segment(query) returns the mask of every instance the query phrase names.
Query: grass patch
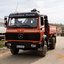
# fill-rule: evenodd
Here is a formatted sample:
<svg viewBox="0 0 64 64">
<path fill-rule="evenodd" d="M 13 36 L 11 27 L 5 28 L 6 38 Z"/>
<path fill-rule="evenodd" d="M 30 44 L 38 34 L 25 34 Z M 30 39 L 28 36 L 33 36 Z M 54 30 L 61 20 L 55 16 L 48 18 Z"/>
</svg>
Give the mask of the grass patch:
<svg viewBox="0 0 64 64">
<path fill-rule="evenodd" d="M 5 46 L 5 44 L 6 40 L 0 40 L 0 48 Z"/>
</svg>

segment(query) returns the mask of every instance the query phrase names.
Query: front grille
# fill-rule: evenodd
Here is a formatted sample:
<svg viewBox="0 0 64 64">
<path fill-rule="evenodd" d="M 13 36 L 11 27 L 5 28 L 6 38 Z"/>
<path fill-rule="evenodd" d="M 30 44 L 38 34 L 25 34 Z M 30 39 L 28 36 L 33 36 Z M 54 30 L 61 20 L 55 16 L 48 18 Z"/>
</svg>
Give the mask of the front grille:
<svg viewBox="0 0 64 64">
<path fill-rule="evenodd" d="M 28 40 L 39 41 L 40 39 L 40 33 L 6 33 L 6 40 Z M 19 39 L 19 35 L 21 35 L 20 37 Z"/>
</svg>

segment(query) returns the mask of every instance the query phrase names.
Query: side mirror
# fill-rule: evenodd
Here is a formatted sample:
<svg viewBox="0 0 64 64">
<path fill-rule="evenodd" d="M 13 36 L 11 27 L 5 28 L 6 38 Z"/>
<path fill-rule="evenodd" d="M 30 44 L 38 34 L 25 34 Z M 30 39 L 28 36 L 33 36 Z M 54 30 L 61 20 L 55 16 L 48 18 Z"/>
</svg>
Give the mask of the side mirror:
<svg viewBox="0 0 64 64">
<path fill-rule="evenodd" d="M 44 20 L 46 21 L 46 29 L 48 26 L 48 20 Z"/>
<path fill-rule="evenodd" d="M 7 16 L 4 17 L 5 25 L 6 27 L 7 25 Z"/>
<path fill-rule="evenodd" d="M 44 18 L 45 24 L 46 29 L 48 26 L 48 17 L 46 15 Z"/>
<path fill-rule="evenodd" d="M 5 25 L 7 25 L 7 21 L 6 20 Z"/>
<path fill-rule="evenodd" d="M 7 20 L 7 17 L 5 17 L 4 20 Z"/>
</svg>

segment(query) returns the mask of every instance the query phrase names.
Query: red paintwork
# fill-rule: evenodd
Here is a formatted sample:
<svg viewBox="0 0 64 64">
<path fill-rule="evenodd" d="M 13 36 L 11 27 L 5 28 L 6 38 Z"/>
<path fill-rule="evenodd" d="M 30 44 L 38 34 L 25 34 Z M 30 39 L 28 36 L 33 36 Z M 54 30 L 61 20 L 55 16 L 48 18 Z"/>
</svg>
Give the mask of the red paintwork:
<svg viewBox="0 0 64 64">
<path fill-rule="evenodd" d="M 45 31 L 45 26 L 44 21 L 43 19 L 43 23 L 44 25 L 40 27 L 40 17 L 38 17 L 38 27 L 34 29 L 23 29 L 25 28 L 17 29 L 6 29 L 6 33 L 40 33 L 41 34 L 40 37 L 40 41 L 36 41 L 26 40 L 6 40 L 9 42 L 13 41 L 26 42 L 38 43 L 41 42 Z M 47 26 L 46 30 L 49 32 L 47 33 L 49 37 L 52 37 L 52 34 L 56 34 L 57 30 L 57 26 L 50 26 L 48 23 L 48 28 Z M 44 18 L 43 15 L 42 17 Z M 42 31 L 41 29 L 42 27 Z M 20 30 L 21 30 L 21 31 L 20 32 Z M 36 37 L 36 36 L 35 35 L 35 37 Z"/>
</svg>

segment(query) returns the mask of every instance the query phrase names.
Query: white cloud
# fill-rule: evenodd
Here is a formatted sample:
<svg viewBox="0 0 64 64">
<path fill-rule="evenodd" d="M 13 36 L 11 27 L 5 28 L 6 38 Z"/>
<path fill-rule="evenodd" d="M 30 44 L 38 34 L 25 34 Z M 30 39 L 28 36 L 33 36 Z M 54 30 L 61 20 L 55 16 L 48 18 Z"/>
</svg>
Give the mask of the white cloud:
<svg viewBox="0 0 64 64">
<path fill-rule="evenodd" d="M 39 10 L 42 14 L 44 14 L 48 15 L 49 21 L 49 22 L 54 23 L 63 23 L 64 25 L 64 0 L 10 0 L 12 1 L 6 0 L 0 0 L 0 18 L 4 18 L 4 16 L 8 15 L 13 12 L 15 12 L 16 6 L 18 2 L 18 6 L 17 11 L 20 12 L 28 12 L 32 9 L 35 8 Z"/>
<path fill-rule="evenodd" d="M 44 6 L 44 1 L 37 1 L 36 3 L 39 8 L 40 6 L 40 8 Z"/>
</svg>

